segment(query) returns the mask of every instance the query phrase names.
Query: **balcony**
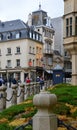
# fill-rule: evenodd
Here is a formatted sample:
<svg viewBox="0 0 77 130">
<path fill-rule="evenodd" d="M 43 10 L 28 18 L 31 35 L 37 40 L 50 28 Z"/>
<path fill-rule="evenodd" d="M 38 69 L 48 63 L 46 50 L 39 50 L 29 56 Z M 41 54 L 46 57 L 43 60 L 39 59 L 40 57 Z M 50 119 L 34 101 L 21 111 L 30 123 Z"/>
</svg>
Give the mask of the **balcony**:
<svg viewBox="0 0 77 130">
<path fill-rule="evenodd" d="M 53 54 L 53 50 L 51 49 L 44 49 L 43 52 L 45 54 Z"/>
</svg>

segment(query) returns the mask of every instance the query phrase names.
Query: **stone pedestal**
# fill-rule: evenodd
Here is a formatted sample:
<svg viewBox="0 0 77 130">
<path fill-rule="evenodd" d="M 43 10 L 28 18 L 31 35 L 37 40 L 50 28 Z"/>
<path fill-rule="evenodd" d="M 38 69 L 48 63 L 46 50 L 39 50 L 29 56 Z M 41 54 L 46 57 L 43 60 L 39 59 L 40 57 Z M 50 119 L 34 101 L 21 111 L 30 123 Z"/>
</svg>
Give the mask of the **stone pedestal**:
<svg viewBox="0 0 77 130">
<path fill-rule="evenodd" d="M 12 105 L 16 105 L 17 103 L 17 88 L 18 86 L 14 84 L 12 86 L 12 92 L 13 96 L 12 94 L 12 100 L 11 101 Z"/>
<path fill-rule="evenodd" d="M 24 100 L 24 95 L 25 90 L 24 86 L 25 88 L 24 84 L 20 84 L 20 102 L 23 102 Z"/>
<path fill-rule="evenodd" d="M 6 95 L 7 97 L 6 89 L 7 89 L 5 85 L 2 84 L 2 86 L 0 86 L 0 111 L 1 111 L 6 108 Z"/>
<path fill-rule="evenodd" d="M 30 84 L 28 83 L 26 83 L 27 92 L 26 97 L 29 97 L 30 95 Z"/>
<path fill-rule="evenodd" d="M 37 107 L 38 111 L 33 118 L 33 130 L 57 130 L 57 118 L 55 114 L 53 113 L 52 112 L 52 107 L 56 104 L 57 100 L 57 98 L 55 94 L 51 94 L 50 92 L 42 91 L 41 90 L 40 94 L 36 94 L 33 99 L 33 104 Z"/>
</svg>

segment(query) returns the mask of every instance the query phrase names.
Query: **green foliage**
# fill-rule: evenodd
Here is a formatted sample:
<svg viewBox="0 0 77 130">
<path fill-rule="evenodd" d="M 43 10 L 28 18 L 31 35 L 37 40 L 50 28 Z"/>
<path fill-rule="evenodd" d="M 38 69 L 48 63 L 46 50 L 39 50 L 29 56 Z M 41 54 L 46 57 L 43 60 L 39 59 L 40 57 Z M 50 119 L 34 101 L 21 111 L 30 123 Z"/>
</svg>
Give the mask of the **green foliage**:
<svg viewBox="0 0 77 130">
<path fill-rule="evenodd" d="M 0 130 L 14 130 L 15 127 L 14 126 L 10 126 L 6 123 L 1 123 L 0 126 Z"/>
<path fill-rule="evenodd" d="M 47 90 L 54 94 L 56 94 L 58 102 L 57 100 L 57 102 L 56 106 L 51 109 L 53 109 L 52 111 L 56 114 L 65 115 L 70 116 L 76 118 L 77 116 L 77 109 L 75 112 L 71 113 L 70 111 L 70 107 L 65 105 L 67 104 L 66 103 L 76 106 L 77 106 L 77 86 L 75 86 L 68 84 L 60 84 L 56 85 L 52 88 L 54 89 Z M 23 102 L 22 104 L 15 105 L 10 107 L 6 109 L 1 112 L 0 113 L 0 118 L 7 118 L 9 121 L 14 119 L 15 117 L 16 119 L 16 115 L 21 114 L 21 116 L 22 118 L 33 117 L 34 115 L 37 111 L 36 106 L 35 108 L 32 102 L 25 103 L 27 102 Z M 13 127 L 8 126 L 8 124 L 2 123 L 4 124 L 0 124 L 0 130 L 14 130 Z M 32 129 L 30 126 L 24 129 L 25 130 L 32 130 Z M 32 100 L 33 98 L 33 96 L 29 97 L 26 101 Z M 26 108 L 34 108 L 29 111 L 25 111 L 29 109 Z M 6 128 L 8 129 L 5 129 Z"/>
<path fill-rule="evenodd" d="M 1 112 L 0 113 L 0 118 L 4 118 L 4 117 L 8 119 L 8 120 L 12 120 L 14 117 L 16 115 L 20 113 L 23 113 L 27 107 L 33 107 L 33 104 L 31 103 L 26 103 L 28 104 L 24 103 L 23 104 L 15 105 L 10 107 L 6 109 Z"/>
<path fill-rule="evenodd" d="M 76 118 L 77 116 L 77 110 L 71 114 L 71 117 Z"/>
<path fill-rule="evenodd" d="M 49 90 L 50 92 L 56 94 L 58 101 L 59 102 L 69 103 L 69 104 L 77 106 L 77 86 L 75 86 L 68 84 L 57 84 L 59 85 L 55 85 L 55 87 L 53 89 Z"/>
<path fill-rule="evenodd" d="M 23 119 L 24 118 L 33 117 L 37 111 L 37 109 L 33 109 L 35 110 L 28 112 L 30 113 L 24 114 L 22 114 Z"/>
<path fill-rule="evenodd" d="M 53 112 L 57 114 L 64 115 L 65 115 L 69 116 L 70 114 L 70 108 L 64 104 L 63 103 L 59 103 L 58 105 L 57 103 L 55 109 L 53 109 Z"/>
</svg>

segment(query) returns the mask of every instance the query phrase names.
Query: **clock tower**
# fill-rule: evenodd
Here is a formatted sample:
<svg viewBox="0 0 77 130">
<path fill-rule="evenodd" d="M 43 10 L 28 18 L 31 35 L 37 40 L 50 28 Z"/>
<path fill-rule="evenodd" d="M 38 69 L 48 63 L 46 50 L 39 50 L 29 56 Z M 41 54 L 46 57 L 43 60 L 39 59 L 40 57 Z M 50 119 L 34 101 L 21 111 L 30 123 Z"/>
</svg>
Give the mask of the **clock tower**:
<svg viewBox="0 0 77 130">
<path fill-rule="evenodd" d="M 69 52 L 71 56 L 72 68 L 72 79 L 71 84 L 76 85 L 77 85 L 77 0 L 64 0 L 64 12 L 63 21 L 64 25 L 63 23 L 64 27 L 62 28 L 64 28 L 63 33 L 64 31 L 64 42 L 63 46 L 64 44 L 64 49 L 68 51 Z"/>
</svg>

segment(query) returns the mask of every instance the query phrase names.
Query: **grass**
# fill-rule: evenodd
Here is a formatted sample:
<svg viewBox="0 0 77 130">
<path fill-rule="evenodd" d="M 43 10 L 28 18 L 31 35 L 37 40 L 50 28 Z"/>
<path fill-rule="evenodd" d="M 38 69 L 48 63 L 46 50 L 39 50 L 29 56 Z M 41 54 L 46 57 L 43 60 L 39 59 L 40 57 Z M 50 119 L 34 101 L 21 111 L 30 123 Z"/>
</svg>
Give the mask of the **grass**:
<svg viewBox="0 0 77 130">
<path fill-rule="evenodd" d="M 60 84 L 56 85 L 54 89 L 52 89 L 48 90 L 52 93 L 56 94 L 57 96 L 58 102 L 66 103 L 66 102 L 72 105 L 77 106 L 77 86 L 75 86 L 68 84 Z"/>
<path fill-rule="evenodd" d="M 69 116 L 75 118 L 77 117 L 77 109 L 73 112 L 71 114 L 71 108 L 68 104 L 67 106 L 66 103 L 72 105 L 73 107 L 77 107 L 77 86 L 73 86 L 69 84 L 57 84 L 59 85 L 54 85 L 56 86 L 52 88 L 54 89 L 50 88 L 47 90 L 50 91 L 52 93 L 56 94 L 57 98 L 57 103 L 55 107 L 53 108 L 53 112 L 57 114 L 58 115 L 64 115 Z M 15 130 L 13 129 L 17 126 L 13 124 L 15 123 L 12 124 L 14 125 L 11 125 L 9 124 L 17 118 L 19 119 L 20 117 L 25 119 L 25 120 L 29 118 L 29 119 L 32 118 L 37 111 L 36 107 L 34 106 L 32 101 L 33 97 L 29 97 L 27 100 L 20 104 L 12 106 L 6 109 L 1 112 L 0 113 L 0 130 Z M 30 126 L 29 128 L 25 129 L 27 130 L 31 130 Z M 8 129 L 5 129 L 6 128 Z"/>
</svg>

